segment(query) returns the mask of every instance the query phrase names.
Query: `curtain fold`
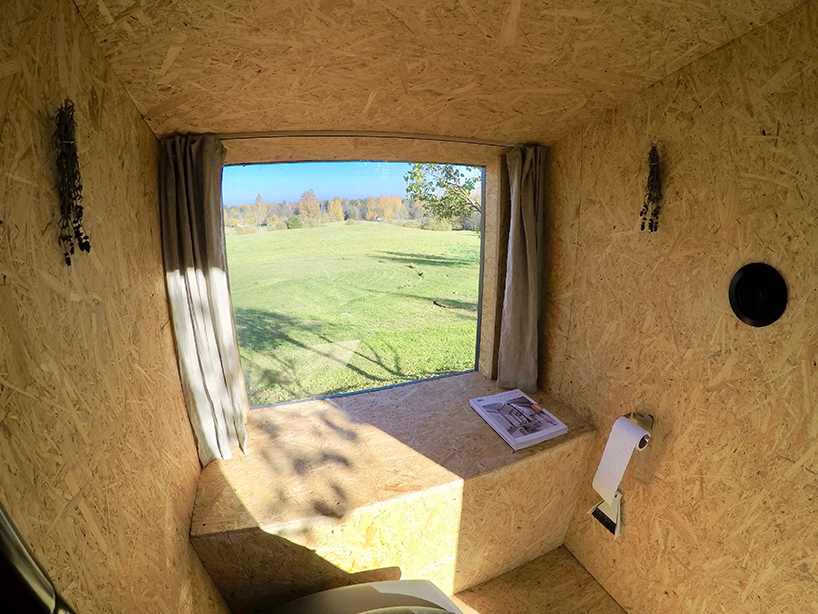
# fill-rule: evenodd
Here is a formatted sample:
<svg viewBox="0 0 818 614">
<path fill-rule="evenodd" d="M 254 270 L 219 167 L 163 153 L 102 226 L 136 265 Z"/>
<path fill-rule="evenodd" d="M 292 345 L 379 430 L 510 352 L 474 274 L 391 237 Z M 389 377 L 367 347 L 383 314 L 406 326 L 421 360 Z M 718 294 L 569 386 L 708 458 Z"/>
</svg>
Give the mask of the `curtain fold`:
<svg viewBox="0 0 818 614">
<path fill-rule="evenodd" d="M 184 395 L 197 444 L 199 457 L 203 467 L 216 458 L 231 459 L 231 445 L 238 445 L 246 451 L 247 439 L 245 420 L 248 408 L 240 364 L 228 284 L 221 201 L 221 181 L 225 150 L 217 138 L 209 135 L 173 135 L 163 140 L 160 164 L 160 200 L 163 248 L 169 304 Z"/>
<path fill-rule="evenodd" d="M 539 351 L 539 337 L 545 230 L 545 209 L 546 147 L 528 145 L 515 147 L 507 156 L 510 197 L 510 222 L 506 276 L 498 352 L 497 385 L 506 388 L 518 388 L 530 392 L 537 390 Z"/>
</svg>

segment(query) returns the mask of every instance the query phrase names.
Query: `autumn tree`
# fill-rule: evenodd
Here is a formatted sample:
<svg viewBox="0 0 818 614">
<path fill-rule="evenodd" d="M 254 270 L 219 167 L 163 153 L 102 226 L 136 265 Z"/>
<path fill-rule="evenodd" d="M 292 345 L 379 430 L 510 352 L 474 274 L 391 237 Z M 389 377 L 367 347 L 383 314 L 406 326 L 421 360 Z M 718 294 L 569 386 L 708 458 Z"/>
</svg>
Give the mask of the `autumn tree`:
<svg viewBox="0 0 818 614">
<path fill-rule="evenodd" d="M 254 218 L 252 221 L 257 224 L 262 224 L 266 216 L 266 205 L 261 194 L 258 194 L 256 200 L 254 204 Z"/>
<path fill-rule="evenodd" d="M 390 221 L 396 217 L 400 217 L 403 210 L 403 204 L 401 198 L 397 196 L 387 196 L 382 195 L 373 199 L 367 199 L 367 219 L 381 219 Z"/>
<path fill-rule="evenodd" d="M 421 220 L 424 212 L 423 205 L 420 201 L 412 199 L 408 199 L 405 206 L 409 215 L 410 219 L 415 220 Z"/>
<path fill-rule="evenodd" d="M 361 216 L 368 220 L 374 220 L 378 217 L 376 210 L 376 203 L 374 198 L 368 195 L 363 201 L 362 213 L 364 214 Z"/>
<path fill-rule="evenodd" d="M 452 220 L 470 216 L 473 212 L 481 213 L 481 201 L 474 195 L 482 177 L 466 167 L 447 164 L 413 163 L 412 167 L 403 178 L 407 181 L 407 193 L 413 200 L 422 202 L 424 210 L 440 220 Z"/>
<path fill-rule="evenodd" d="M 328 218 L 332 221 L 342 221 L 344 218 L 344 213 L 341 200 L 338 196 L 329 201 L 328 210 Z"/>
<path fill-rule="evenodd" d="M 298 206 L 298 214 L 300 217 L 316 219 L 318 218 L 320 210 L 319 202 L 313 190 L 308 190 L 302 194 L 297 206 Z"/>
</svg>

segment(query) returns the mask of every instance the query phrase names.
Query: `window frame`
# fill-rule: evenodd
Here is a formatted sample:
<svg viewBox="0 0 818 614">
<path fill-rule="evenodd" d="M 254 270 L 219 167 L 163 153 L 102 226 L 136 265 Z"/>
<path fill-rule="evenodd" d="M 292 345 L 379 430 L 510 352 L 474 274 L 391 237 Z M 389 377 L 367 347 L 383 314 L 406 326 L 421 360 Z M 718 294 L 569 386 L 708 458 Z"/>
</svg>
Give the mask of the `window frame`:
<svg viewBox="0 0 818 614">
<path fill-rule="evenodd" d="M 474 369 L 490 379 L 496 379 L 497 351 L 505 276 L 506 242 L 508 223 L 507 189 L 507 177 L 505 172 L 505 155 L 511 148 L 492 145 L 414 138 L 379 137 L 315 136 L 302 136 L 260 137 L 233 139 L 225 138 L 222 142 L 228 152 L 224 166 L 293 162 L 372 161 L 399 162 L 432 162 L 482 167 L 482 208 L 477 330 Z"/>
</svg>

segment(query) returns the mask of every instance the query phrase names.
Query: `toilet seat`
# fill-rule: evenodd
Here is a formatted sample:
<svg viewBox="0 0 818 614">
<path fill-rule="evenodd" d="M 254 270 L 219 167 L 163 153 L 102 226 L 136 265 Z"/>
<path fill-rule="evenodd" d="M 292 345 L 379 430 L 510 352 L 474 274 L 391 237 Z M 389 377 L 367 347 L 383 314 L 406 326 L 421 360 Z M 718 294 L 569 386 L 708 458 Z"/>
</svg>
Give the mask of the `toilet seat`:
<svg viewBox="0 0 818 614">
<path fill-rule="evenodd" d="M 436 585 L 427 580 L 401 580 L 366 583 L 332 589 L 304 597 L 283 605 L 276 605 L 255 610 L 261 614 L 464 614 Z"/>
</svg>

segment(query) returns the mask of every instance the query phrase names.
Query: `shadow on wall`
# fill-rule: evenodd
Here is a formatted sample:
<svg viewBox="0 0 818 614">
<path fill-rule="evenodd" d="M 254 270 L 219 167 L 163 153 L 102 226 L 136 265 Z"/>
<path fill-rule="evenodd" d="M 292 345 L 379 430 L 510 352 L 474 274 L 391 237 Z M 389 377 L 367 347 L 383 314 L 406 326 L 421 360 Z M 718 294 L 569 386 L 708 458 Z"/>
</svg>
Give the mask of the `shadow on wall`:
<svg viewBox="0 0 818 614">
<path fill-rule="evenodd" d="M 277 535 L 271 534 L 257 527 L 191 537 L 191 543 L 233 614 L 250 614 L 261 611 L 264 604 L 285 602 L 313 593 L 333 588 L 368 582 L 401 579 L 401 570 L 396 567 L 368 570 L 357 573 L 348 573 L 324 559 L 312 550 Z M 231 499 L 226 503 L 236 513 L 250 515 L 229 485 L 220 495 Z"/>
</svg>

